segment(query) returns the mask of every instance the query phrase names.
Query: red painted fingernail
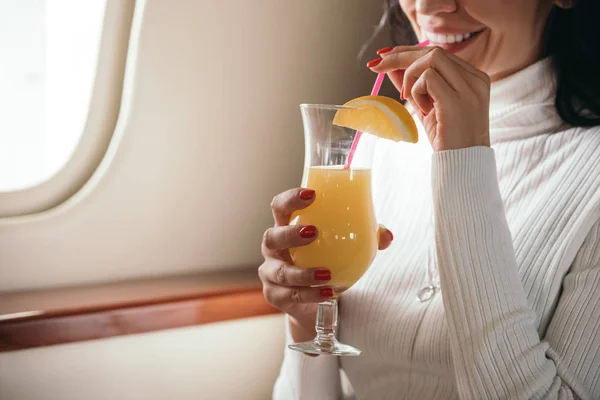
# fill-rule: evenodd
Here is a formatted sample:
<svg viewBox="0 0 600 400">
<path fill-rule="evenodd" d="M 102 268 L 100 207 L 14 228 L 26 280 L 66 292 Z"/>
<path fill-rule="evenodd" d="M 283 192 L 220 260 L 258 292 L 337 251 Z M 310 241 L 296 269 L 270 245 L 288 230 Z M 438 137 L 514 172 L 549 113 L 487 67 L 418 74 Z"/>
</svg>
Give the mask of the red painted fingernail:
<svg viewBox="0 0 600 400">
<path fill-rule="evenodd" d="M 306 238 L 312 238 L 316 236 L 317 232 L 316 226 L 308 225 L 300 229 L 299 233 L 301 237 Z"/>
<path fill-rule="evenodd" d="M 391 242 L 392 241 L 394 240 L 394 236 L 392 232 L 388 229 L 387 231 L 389 234 Z"/>
<path fill-rule="evenodd" d="M 315 194 L 315 191 L 310 189 L 304 189 L 306 190 L 302 190 L 299 195 L 302 200 L 309 200 L 313 198 Z"/>
<path fill-rule="evenodd" d="M 327 281 L 331 280 L 331 272 L 328 270 L 318 270 L 314 272 L 314 279 L 320 281 Z"/>
<path fill-rule="evenodd" d="M 379 55 L 387 53 L 391 51 L 392 49 L 393 51 L 393 47 L 385 47 L 377 51 L 378 56 Z"/>
<path fill-rule="evenodd" d="M 321 288 L 320 291 L 320 295 L 323 297 L 329 298 L 333 297 L 334 293 L 332 288 Z"/>
<path fill-rule="evenodd" d="M 368 68 L 372 68 L 375 67 L 380 64 L 383 59 L 381 58 L 377 58 L 379 59 L 375 59 L 368 62 L 367 65 Z"/>
</svg>

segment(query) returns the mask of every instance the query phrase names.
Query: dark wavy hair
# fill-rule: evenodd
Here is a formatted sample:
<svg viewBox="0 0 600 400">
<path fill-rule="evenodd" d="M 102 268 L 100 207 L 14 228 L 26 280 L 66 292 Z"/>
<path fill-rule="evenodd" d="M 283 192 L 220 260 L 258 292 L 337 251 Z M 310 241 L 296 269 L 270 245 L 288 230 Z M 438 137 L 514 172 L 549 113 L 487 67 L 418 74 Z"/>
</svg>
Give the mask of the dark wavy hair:
<svg viewBox="0 0 600 400">
<path fill-rule="evenodd" d="M 600 21 L 600 0 L 574 0 L 574 4 L 569 10 L 554 6 L 546 23 L 544 38 L 544 55 L 551 57 L 557 76 L 557 90 L 555 104 L 558 113 L 563 121 L 572 126 L 593 126 L 600 125 Z M 385 18 L 391 29 L 392 43 L 397 44 L 415 44 L 416 39 L 407 18 L 400 8 L 398 0 L 385 0 Z"/>
</svg>

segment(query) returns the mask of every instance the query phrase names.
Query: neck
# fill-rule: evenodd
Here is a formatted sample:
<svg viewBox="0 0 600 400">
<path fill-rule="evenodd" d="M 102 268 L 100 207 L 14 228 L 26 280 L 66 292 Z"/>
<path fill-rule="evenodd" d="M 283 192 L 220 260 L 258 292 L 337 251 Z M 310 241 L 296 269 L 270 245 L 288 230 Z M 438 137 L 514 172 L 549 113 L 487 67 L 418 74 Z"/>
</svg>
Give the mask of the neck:
<svg viewBox="0 0 600 400">
<path fill-rule="evenodd" d="M 507 69 L 490 74 L 490 78 L 492 83 L 500 81 L 511 76 L 542 60 L 544 57 L 537 55 L 542 53 L 540 48 L 540 52 L 536 51 L 535 55 L 526 60 L 522 63 L 511 67 Z"/>
<path fill-rule="evenodd" d="M 558 130 L 563 124 L 557 113 L 554 105 L 556 93 L 556 79 L 551 59 L 544 58 L 511 75 L 492 83 L 490 105 L 490 134 L 492 144 L 504 141 L 521 139 Z"/>
</svg>

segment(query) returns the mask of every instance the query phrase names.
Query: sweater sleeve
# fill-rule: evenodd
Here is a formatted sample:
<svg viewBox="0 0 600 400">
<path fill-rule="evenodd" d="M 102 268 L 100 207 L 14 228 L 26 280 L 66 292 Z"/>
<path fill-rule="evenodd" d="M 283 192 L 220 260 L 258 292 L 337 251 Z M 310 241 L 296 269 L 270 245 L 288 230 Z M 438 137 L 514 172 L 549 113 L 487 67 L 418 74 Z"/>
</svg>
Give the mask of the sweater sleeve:
<svg viewBox="0 0 600 400">
<path fill-rule="evenodd" d="M 290 334 L 288 317 L 285 318 L 286 327 L 286 346 L 284 352 L 284 359 L 281 367 L 280 374 L 275 384 L 273 395 L 273 400 L 337 400 L 342 398 L 342 392 L 338 357 L 332 356 L 322 356 L 312 357 L 288 348 L 287 344 L 293 343 L 293 339 Z"/>
<path fill-rule="evenodd" d="M 456 380 L 460 399 L 599 399 L 600 343 L 600 287 L 599 239 L 591 233 L 580 252 L 590 256 L 580 257 L 563 283 L 564 289 L 545 338 L 541 341 L 535 325 L 536 316 L 528 305 L 527 298 L 518 274 L 516 259 L 497 180 L 494 150 L 485 146 L 441 152 L 433 155 L 432 178 L 436 232 L 436 245 L 445 314 L 447 319 Z M 595 227 L 596 236 L 600 228 Z"/>
</svg>

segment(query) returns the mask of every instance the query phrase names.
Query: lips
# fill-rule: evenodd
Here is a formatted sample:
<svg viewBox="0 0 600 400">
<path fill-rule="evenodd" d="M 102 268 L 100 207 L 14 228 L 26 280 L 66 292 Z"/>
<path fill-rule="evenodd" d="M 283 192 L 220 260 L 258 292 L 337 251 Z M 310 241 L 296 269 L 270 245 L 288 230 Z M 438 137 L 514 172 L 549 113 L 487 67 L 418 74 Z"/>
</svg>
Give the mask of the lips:
<svg viewBox="0 0 600 400">
<path fill-rule="evenodd" d="M 461 34 L 451 34 L 449 35 L 430 32 L 424 30 L 425 37 L 432 43 L 440 44 L 453 43 L 459 43 L 470 38 L 475 32 L 468 32 Z"/>
<path fill-rule="evenodd" d="M 479 34 L 482 30 L 472 32 L 468 32 L 445 34 L 428 31 L 424 29 L 422 31 L 425 38 L 429 40 L 432 46 L 438 46 L 443 48 L 446 50 L 454 53 L 464 48 L 471 42 L 473 38 Z"/>
</svg>

